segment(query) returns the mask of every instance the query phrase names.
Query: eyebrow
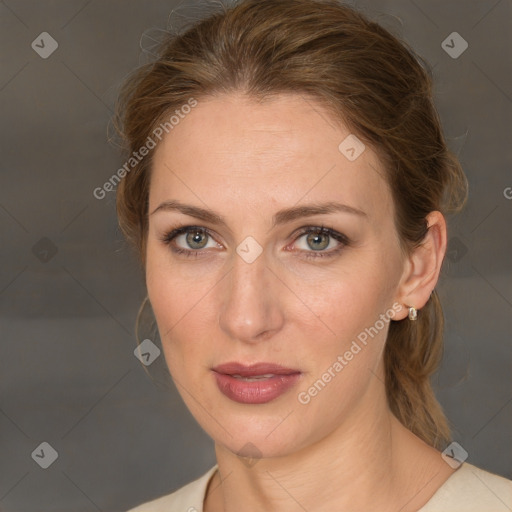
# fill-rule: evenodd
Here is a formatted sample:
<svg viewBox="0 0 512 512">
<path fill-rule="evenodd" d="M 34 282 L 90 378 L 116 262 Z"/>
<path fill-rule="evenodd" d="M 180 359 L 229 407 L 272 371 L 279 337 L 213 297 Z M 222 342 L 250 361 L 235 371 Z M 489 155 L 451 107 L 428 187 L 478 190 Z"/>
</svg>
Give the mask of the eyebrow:
<svg viewBox="0 0 512 512">
<path fill-rule="evenodd" d="M 273 216 L 272 229 L 278 225 L 288 223 L 300 218 L 316 215 L 340 212 L 352 214 L 361 217 L 366 218 L 367 214 L 363 211 L 357 208 L 337 202 L 325 202 L 287 208 L 279 211 Z M 175 200 L 169 200 L 161 203 L 150 215 L 153 215 L 160 211 L 177 211 L 181 213 L 215 225 L 227 226 L 225 219 L 220 215 L 207 208 L 203 208 L 191 205 L 185 204 Z"/>
</svg>

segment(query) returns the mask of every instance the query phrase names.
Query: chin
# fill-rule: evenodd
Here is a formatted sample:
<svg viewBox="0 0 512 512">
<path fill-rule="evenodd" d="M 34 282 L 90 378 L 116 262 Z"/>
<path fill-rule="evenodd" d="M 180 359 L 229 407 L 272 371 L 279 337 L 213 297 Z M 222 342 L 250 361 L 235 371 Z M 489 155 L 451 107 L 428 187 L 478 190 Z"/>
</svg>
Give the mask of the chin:
<svg viewBox="0 0 512 512">
<path fill-rule="evenodd" d="M 285 435 L 272 435 L 267 438 L 267 434 L 260 432 L 252 432 L 247 430 L 234 434 L 233 437 L 224 436 L 220 439 L 214 439 L 215 443 L 221 445 L 232 453 L 244 458 L 255 460 L 265 458 L 265 459 L 285 456 L 299 449 L 295 446 L 296 440 L 293 435 L 289 433 Z"/>
<path fill-rule="evenodd" d="M 241 406 L 237 404 L 226 406 L 225 402 L 223 405 L 211 410 L 223 411 L 218 416 L 221 426 L 203 411 L 197 420 L 214 442 L 235 454 L 253 459 L 278 457 L 287 455 L 299 449 L 301 444 L 305 444 L 304 437 L 306 433 L 299 419 L 293 411 L 293 405 L 280 403 L 272 407 L 268 404 L 255 406 Z"/>
</svg>

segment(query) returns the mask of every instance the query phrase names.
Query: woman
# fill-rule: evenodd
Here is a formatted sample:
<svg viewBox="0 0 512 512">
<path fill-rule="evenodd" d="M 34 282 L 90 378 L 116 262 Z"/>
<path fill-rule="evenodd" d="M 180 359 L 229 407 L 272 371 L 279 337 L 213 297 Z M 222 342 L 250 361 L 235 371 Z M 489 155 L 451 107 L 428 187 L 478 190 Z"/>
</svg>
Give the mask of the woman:
<svg viewBox="0 0 512 512">
<path fill-rule="evenodd" d="M 135 511 L 322 511 L 326 510 L 423 512 L 496 511 L 512 507 L 510 481 L 467 464 L 455 444 L 443 456 L 440 451 L 450 442 L 448 425 L 428 380 L 439 364 L 442 348 L 442 310 L 435 290 L 446 249 L 446 213 L 459 210 L 466 198 L 466 182 L 458 160 L 448 151 L 432 100 L 431 79 L 411 50 L 385 30 L 352 9 L 332 0 L 247 0 L 202 21 L 164 44 L 157 60 L 130 79 L 120 99 L 121 126 L 131 151 L 130 165 L 118 188 L 118 214 L 124 234 L 137 246 L 145 269 L 148 298 L 156 318 L 166 362 L 177 388 L 194 417 L 215 442 L 217 465 L 201 478 L 176 492 L 138 507 Z"/>
</svg>

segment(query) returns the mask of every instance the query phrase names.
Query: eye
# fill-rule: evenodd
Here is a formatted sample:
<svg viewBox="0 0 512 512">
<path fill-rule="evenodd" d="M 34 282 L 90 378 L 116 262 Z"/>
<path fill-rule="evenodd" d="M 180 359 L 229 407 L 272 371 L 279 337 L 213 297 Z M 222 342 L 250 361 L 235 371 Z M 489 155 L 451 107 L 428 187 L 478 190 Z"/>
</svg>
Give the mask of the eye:
<svg viewBox="0 0 512 512">
<path fill-rule="evenodd" d="M 172 230 L 163 236 L 162 240 L 165 244 L 170 246 L 172 251 L 181 254 L 188 256 L 198 256 L 202 249 L 218 248 L 219 244 L 214 239 L 206 228 L 199 226 L 184 226 Z"/>
<path fill-rule="evenodd" d="M 333 229 L 320 226 L 307 226 L 302 228 L 295 238 L 292 250 L 296 250 L 308 258 L 331 257 L 336 255 L 345 247 L 349 245 L 350 241 L 345 235 Z M 173 252 L 179 254 L 189 257 L 198 257 L 203 254 L 207 254 L 206 249 L 219 248 L 223 246 L 217 242 L 207 228 L 200 226 L 183 226 L 174 229 L 167 233 L 162 238 L 162 242 L 170 247 Z"/>
<path fill-rule="evenodd" d="M 308 226 L 303 228 L 296 239 L 295 246 L 298 250 L 303 251 L 306 257 L 329 257 L 338 254 L 345 246 L 349 245 L 349 241 L 346 236 L 332 229 L 318 226 Z"/>
</svg>

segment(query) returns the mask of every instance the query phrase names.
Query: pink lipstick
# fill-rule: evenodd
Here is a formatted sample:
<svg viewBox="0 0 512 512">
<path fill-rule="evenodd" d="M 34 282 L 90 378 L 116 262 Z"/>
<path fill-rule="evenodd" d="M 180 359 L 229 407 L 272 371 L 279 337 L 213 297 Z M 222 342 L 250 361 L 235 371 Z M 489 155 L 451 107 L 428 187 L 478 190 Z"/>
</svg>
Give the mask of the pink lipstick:
<svg viewBox="0 0 512 512">
<path fill-rule="evenodd" d="M 224 395 L 235 402 L 247 404 L 261 404 L 269 402 L 279 397 L 296 384 L 300 378 L 301 374 L 299 370 L 292 369 L 271 363 L 258 363 L 250 365 L 246 365 L 234 362 L 230 362 L 216 366 L 212 369 L 219 389 Z"/>
</svg>

